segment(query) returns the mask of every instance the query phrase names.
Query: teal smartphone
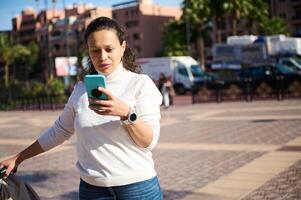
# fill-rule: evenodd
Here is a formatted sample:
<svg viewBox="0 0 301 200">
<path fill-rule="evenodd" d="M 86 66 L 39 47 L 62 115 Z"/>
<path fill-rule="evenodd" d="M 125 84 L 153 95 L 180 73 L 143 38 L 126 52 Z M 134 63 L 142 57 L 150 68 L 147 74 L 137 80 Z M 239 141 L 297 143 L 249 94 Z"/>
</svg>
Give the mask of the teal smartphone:
<svg viewBox="0 0 301 200">
<path fill-rule="evenodd" d="M 101 87 L 106 88 L 106 81 L 105 76 L 98 74 L 94 75 L 86 75 L 84 79 L 84 82 L 86 87 L 88 98 L 92 98 L 97 99 L 106 100 L 108 99 L 106 95 L 98 90 L 98 87 Z"/>
</svg>

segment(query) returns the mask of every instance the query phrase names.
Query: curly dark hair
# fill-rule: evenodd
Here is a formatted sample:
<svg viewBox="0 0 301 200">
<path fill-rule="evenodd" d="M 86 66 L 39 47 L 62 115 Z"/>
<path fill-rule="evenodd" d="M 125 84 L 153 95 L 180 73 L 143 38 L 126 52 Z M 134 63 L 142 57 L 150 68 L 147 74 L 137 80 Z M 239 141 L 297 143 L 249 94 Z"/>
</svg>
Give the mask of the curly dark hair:
<svg viewBox="0 0 301 200">
<path fill-rule="evenodd" d="M 101 30 L 115 30 L 119 41 L 121 45 L 125 39 L 125 29 L 116 21 L 107 17 L 98 17 L 90 22 L 90 23 L 87 27 L 84 34 L 84 38 L 87 45 L 88 37 L 89 37 L 91 33 Z M 140 68 L 135 62 L 135 55 L 132 49 L 126 44 L 126 46 L 122 59 L 123 67 L 133 72 L 138 73 L 140 72 Z M 88 62 L 89 68 L 86 72 L 83 73 L 88 74 L 97 74 L 97 72 L 93 65 L 91 60 L 89 56 Z"/>
</svg>

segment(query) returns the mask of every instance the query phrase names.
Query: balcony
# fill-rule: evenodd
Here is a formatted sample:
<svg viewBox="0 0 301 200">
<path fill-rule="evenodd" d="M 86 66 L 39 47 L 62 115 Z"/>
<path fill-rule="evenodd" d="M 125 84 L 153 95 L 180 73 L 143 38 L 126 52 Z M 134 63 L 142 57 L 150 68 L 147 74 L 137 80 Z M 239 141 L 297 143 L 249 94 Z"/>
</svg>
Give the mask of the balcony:
<svg viewBox="0 0 301 200">
<path fill-rule="evenodd" d="M 301 24 L 301 16 L 293 16 L 292 18 L 292 22 L 294 25 L 298 25 Z"/>
<path fill-rule="evenodd" d="M 292 7 L 299 6 L 301 5 L 301 0 L 291 0 L 291 3 Z"/>
</svg>

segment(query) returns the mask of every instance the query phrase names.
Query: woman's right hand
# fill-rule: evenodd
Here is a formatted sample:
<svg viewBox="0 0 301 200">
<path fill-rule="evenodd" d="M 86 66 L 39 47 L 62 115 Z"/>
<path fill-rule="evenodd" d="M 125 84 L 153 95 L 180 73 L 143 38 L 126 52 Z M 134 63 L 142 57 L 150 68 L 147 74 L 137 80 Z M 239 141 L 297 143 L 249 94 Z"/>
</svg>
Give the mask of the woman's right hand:
<svg viewBox="0 0 301 200">
<path fill-rule="evenodd" d="M 35 156 L 44 152 L 44 151 L 37 140 L 36 141 L 24 150 L 16 155 L 9 158 L 0 162 L 0 168 L 4 167 L 3 166 L 7 167 L 6 172 L 4 178 L 7 178 L 11 172 L 16 172 L 16 170 L 20 163 L 25 160 Z"/>
<path fill-rule="evenodd" d="M 15 172 L 18 166 L 21 162 L 18 155 L 14 156 L 0 162 L 0 169 L 1 169 L 5 166 L 7 168 L 4 176 L 3 177 L 4 179 L 8 177 L 11 172 Z"/>
</svg>

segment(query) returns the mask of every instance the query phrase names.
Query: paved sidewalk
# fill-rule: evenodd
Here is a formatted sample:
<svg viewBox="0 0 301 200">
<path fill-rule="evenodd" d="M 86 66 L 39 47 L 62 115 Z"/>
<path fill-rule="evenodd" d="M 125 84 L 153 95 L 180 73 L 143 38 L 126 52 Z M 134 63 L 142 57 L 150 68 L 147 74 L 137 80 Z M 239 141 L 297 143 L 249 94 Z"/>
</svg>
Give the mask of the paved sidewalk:
<svg viewBox="0 0 301 200">
<path fill-rule="evenodd" d="M 242 199 L 246 200 L 255 199 L 279 199 L 294 200 L 301 199 L 301 100 L 286 100 L 281 102 L 272 101 L 224 103 L 218 104 L 214 103 L 193 105 L 177 106 L 162 111 L 161 132 L 160 140 L 153 154 L 158 174 L 164 194 L 165 199 L 172 200 L 184 199 L 189 200 L 207 199 L 212 200 Z M 73 145 L 75 138 L 45 154 L 24 162 L 19 168 L 18 176 L 30 183 L 42 198 L 42 200 L 68 200 L 78 199 L 78 188 L 79 178 L 74 166 L 76 161 L 76 157 Z M 17 152 L 25 147 L 37 138 L 39 134 L 50 126 L 61 111 L 36 111 L 28 112 L 16 111 L 14 112 L 0 112 L 0 160 L 6 156 Z"/>
</svg>

